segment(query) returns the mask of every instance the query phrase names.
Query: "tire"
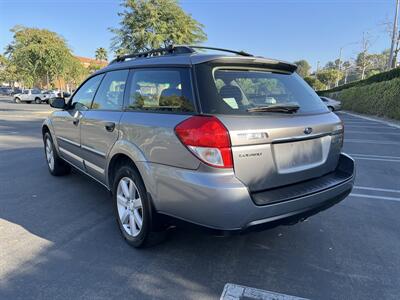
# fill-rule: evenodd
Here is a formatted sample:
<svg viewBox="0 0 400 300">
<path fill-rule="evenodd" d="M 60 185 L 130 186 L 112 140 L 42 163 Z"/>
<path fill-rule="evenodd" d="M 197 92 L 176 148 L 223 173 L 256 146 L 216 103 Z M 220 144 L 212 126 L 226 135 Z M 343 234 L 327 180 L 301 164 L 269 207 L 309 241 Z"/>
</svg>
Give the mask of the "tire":
<svg viewBox="0 0 400 300">
<path fill-rule="evenodd" d="M 35 103 L 37 104 L 41 104 L 41 102 L 42 102 L 40 98 L 36 97 L 38 98 L 35 98 Z"/>
<path fill-rule="evenodd" d="M 328 106 L 328 109 L 332 112 L 334 112 L 334 108 L 332 106 Z"/>
<path fill-rule="evenodd" d="M 21 102 L 20 98 L 16 97 L 15 99 L 14 97 L 14 102 L 17 103 L 21 103 Z"/>
<path fill-rule="evenodd" d="M 71 166 L 59 157 L 56 150 L 51 136 L 49 132 L 46 132 L 43 137 L 44 144 L 44 148 L 45 156 L 49 172 L 54 176 L 62 176 L 70 173 L 71 169 Z"/>
<path fill-rule="evenodd" d="M 115 215 L 118 226 L 123 237 L 129 245 L 138 248 L 153 245 L 165 239 L 166 231 L 155 231 L 156 227 L 157 215 L 153 212 L 152 205 L 141 177 L 137 170 L 133 166 L 132 164 L 128 162 L 119 167 L 114 177 L 112 193 Z M 123 187 L 123 181 L 126 185 L 125 190 Z M 128 198 L 124 190 L 129 193 Z"/>
</svg>

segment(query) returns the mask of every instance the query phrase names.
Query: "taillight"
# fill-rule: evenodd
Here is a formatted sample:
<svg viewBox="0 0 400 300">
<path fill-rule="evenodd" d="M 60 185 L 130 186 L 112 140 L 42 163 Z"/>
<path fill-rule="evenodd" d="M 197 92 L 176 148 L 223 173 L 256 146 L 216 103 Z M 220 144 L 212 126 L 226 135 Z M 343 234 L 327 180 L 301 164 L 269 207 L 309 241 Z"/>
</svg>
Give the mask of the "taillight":
<svg viewBox="0 0 400 300">
<path fill-rule="evenodd" d="M 233 168 L 233 163 L 230 140 L 228 131 L 218 118 L 210 116 L 192 116 L 176 126 L 175 131 L 176 134 L 182 143 L 196 156 L 205 163 L 214 167 L 223 168 Z"/>
</svg>

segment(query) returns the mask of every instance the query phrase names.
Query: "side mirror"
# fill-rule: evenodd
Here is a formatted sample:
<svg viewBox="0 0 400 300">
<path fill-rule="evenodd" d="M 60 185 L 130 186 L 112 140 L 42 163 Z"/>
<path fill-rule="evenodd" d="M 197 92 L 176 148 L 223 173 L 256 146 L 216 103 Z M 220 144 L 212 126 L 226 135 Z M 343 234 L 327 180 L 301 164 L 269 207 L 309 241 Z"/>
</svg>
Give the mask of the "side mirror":
<svg viewBox="0 0 400 300">
<path fill-rule="evenodd" d="M 56 98 L 54 98 L 50 100 L 50 106 L 54 108 L 60 109 L 64 109 L 66 107 L 66 103 L 64 98 L 58 97 Z"/>
</svg>

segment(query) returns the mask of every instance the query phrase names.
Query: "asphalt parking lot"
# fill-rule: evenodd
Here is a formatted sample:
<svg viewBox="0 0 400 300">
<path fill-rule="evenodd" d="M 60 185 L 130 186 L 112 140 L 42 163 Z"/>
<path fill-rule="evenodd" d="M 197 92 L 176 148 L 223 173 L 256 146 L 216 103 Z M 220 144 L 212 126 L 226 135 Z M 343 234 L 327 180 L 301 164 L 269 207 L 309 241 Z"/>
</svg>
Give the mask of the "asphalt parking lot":
<svg viewBox="0 0 400 300">
<path fill-rule="evenodd" d="M 294 226 L 277 228 L 267 231 L 223 238 L 212 236 L 203 232 L 179 228 L 170 233 L 169 240 L 155 247 L 142 250 L 130 248 L 121 238 L 114 220 L 110 196 L 101 186 L 77 172 L 65 177 L 55 178 L 48 173 L 43 153 L 40 128 L 42 120 L 50 110 L 49 105 L 14 104 L 0 98 L 0 299 L 100 299 L 121 298 L 144 299 L 219 299 L 226 282 L 312 299 L 400 299 L 400 128 L 348 114 L 339 114 L 345 124 L 345 151 L 356 159 L 357 169 L 356 187 L 348 198 L 336 206 Z"/>
</svg>

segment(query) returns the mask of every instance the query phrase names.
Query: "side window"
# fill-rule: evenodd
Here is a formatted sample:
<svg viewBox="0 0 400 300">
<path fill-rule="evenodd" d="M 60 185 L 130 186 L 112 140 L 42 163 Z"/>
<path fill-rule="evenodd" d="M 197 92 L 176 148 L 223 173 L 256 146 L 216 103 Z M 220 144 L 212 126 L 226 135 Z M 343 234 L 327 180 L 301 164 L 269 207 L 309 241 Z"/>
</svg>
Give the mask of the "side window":
<svg viewBox="0 0 400 300">
<path fill-rule="evenodd" d="M 73 97 L 70 104 L 72 108 L 80 110 L 81 109 L 86 109 L 90 107 L 92 101 L 98 87 L 104 75 L 102 74 L 91 78 L 82 85 L 80 87 Z"/>
<path fill-rule="evenodd" d="M 102 81 L 94 100 L 91 108 L 94 109 L 119 110 L 121 110 L 123 105 L 123 101 L 125 86 L 129 70 L 121 70 L 119 71 L 112 71 L 107 73 Z"/>
<path fill-rule="evenodd" d="M 193 99 L 189 71 L 189 69 L 183 68 L 173 68 L 169 69 L 150 69 L 134 70 L 129 93 L 129 102 L 126 108 L 135 110 L 158 111 L 190 112 L 194 111 Z"/>
</svg>

